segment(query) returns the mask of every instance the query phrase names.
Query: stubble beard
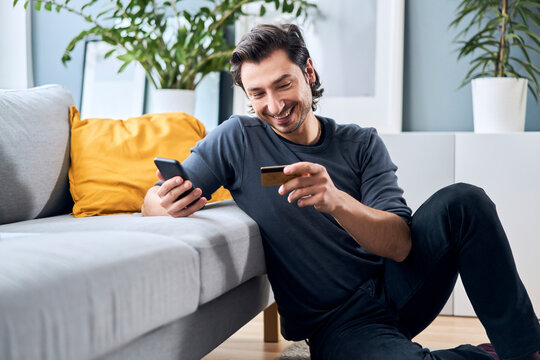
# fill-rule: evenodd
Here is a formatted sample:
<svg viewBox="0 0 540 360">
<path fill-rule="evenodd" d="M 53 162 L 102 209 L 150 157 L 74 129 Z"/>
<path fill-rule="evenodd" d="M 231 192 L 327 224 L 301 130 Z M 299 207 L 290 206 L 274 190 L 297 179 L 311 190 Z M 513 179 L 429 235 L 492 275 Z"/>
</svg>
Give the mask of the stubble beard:
<svg viewBox="0 0 540 360">
<path fill-rule="evenodd" d="M 278 126 L 277 126 L 271 123 L 270 125 L 273 129 L 282 134 L 289 134 L 294 132 L 300 128 L 304 122 L 306 117 L 306 115 L 300 112 L 299 116 L 298 121 L 289 128 L 279 130 Z M 296 108 L 294 109 L 296 112 L 298 104 L 296 104 L 292 107 Z"/>
<path fill-rule="evenodd" d="M 304 101 L 299 101 L 301 102 L 297 102 L 292 106 L 294 111 L 295 112 L 299 111 L 298 117 L 298 121 L 289 128 L 281 129 L 270 121 L 264 121 L 267 123 L 276 131 L 281 134 L 290 134 L 298 130 L 304 123 L 310 111 L 311 107 L 307 105 Z M 266 116 L 271 119 L 271 116 Z"/>
</svg>

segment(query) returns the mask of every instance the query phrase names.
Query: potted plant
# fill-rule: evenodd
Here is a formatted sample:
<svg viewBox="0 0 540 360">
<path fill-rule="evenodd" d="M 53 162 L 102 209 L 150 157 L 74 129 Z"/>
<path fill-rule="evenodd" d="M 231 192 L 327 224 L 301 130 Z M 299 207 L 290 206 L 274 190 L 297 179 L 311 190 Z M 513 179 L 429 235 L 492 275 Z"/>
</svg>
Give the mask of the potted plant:
<svg viewBox="0 0 540 360">
<path fill-rule="evenodd" d="M 470 64 L 470 69 L 463 81 L 462 87 L 471 80 L 473 95 L 474 128 L 476 132 L 524 131 L 527 90 L 527 86 L 537 102 L 540 89 L 537 77 L 540 73 L 540 67 L 531 60 L 529 51 L 540 53 L 540 3 L 536 0 L 462 0 L 457 9 L 457 15 L 449 27 L 455 27 L 463 23 L 467 25 L 458 33 L 456 42 L 460 45 L 458 59 L 471 55 L 473 59 Z"/>
<path fill-rule="evenodd" d="M 239 18 L 247 15 L 244 5 L 255 4 L 260 15 L 264 15 L 268 6 L 280 13 L 294 14 L 298 17 L 306 18 L 310 9 L 317 7 L 307 0 L 216 0 L 200 2 L 203 6 L 188 11 L 182 0 L 132 0 L 128 1 L 112 0 L 88 0 L 75 5 L 69 0 L 25 0 L 25 9 L 31 2 L 36 10 L 44 9 L 48 11 L 65 11 L 81 16 L 91 27 L 81 32 L 69 42 L 62 57 L 63 64 L 70 61 L 72 52 L 76 44 L 89 38 L 99 38 L 112 46 L 111 50 L 105 54 L 105 58 L 115 55 L 122 63 L 119 72 L 132 62 L 140 63 L 152 87 L 162 93 L 158 98 L 171 96 L 171 90 L 183 90 L 191 100 L 192 108 L 194 103 L 194 90 L 203 78 L 211 72 L 228 70 L 230 55 L 234 46 L 228 44 L 224 37 L 226 27 L 235 23 Z M 150 105 L 150 112 L 160 111 Z M 20 0 L 13 0 L 14 7 Z M 154 100 L 157 96 L 150 91 Z M 177 96 L 175 91 L 173 97 Z"/>
</svg>

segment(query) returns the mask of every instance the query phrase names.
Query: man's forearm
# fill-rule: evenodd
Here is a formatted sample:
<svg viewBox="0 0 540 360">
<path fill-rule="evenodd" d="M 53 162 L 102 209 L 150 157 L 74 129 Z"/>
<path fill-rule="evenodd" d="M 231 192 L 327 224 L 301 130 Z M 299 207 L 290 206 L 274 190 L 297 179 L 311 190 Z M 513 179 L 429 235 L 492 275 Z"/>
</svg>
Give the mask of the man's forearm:
<svg viewBox="0 0 540 360">
<path fill-rule="evenodd" d="M 157 195 L 157 191 L 159 188 L 159 186 L 154 186 L 148 190 L 145 196 L 142 207 L 141 212 L 143 216 L 168 216 L 166 209 L 163 208 L 160 203 L 161 201 L 160 197 Z"/>
<path fill-rule="evenodd" d="M 397 215 L 384 211 L 374 209 L 364 205 L 346 193 L 342 192 L 342 202 L 331 214 L 348 233 L 363 247 L 371 253 L 392 259 L 399 262 L 404 260 L 409 254 L 411 247 L 410 227 Z"/>
</svg>

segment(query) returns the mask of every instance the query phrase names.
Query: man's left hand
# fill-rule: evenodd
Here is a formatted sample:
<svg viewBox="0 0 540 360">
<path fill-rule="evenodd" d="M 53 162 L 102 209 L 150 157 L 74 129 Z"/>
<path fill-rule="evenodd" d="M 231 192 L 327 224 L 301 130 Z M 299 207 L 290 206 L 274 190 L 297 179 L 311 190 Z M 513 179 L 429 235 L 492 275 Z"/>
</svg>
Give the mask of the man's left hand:
<svg viewBox="0 0 540 360">
<path fill-rule="evenodd" d="M 336 188 L 325 167 L 319 164 L 307 162 L 298 162 L 285 167 L 283 172 L 287 175 L 291 175 L 295 174 L 299 176 L 286 182 L 280 187 L 278 191 L 281 196 L 289 193 L 287 200 L 290 204 L 297 200 L 298 207 L 312 206 L 319 211 L 328 213 L 332 213 L 340 203 L 342 192 Z"/>
</svg>

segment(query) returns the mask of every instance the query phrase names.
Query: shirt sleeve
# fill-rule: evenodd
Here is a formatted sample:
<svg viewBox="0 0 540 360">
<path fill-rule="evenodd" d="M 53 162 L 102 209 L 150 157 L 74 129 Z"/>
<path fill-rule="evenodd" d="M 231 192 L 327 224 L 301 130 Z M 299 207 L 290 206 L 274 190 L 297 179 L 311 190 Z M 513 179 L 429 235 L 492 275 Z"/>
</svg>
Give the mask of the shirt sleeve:
<svg viewBox="0 0 540 360">
<path fill-rule="evenodd" d="M 361 188 L 362 203 L 367 206 L 377 209 L 391 212 L 399 216 L 409 225 L 411 221 L 411 211 L 406 202 L 403 196 L 403 191 L 398 185 L 396 173 L 397 167 L 392 161 L 385 145 L 375 129 L 371 129 L 364 149 L 360 155 L 360 166 Z"/>
<path fill-rule="evenodd" d="M 192 149 L 190 155 L 182 164 L 188 176 L 196 188 L 197 187 L 201 188 L 204 197 L 210 199 L 211 194 L 221 186 L 231 190 L 238 189 L 241 185 L 243 170 L 243 162 L 245 151 L 245 138 L 243 128 L 238 118 L 234 116 L 227 120 L 211 132 Z"/>
</svg>

